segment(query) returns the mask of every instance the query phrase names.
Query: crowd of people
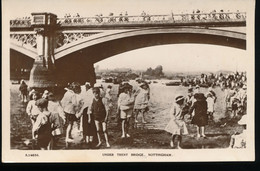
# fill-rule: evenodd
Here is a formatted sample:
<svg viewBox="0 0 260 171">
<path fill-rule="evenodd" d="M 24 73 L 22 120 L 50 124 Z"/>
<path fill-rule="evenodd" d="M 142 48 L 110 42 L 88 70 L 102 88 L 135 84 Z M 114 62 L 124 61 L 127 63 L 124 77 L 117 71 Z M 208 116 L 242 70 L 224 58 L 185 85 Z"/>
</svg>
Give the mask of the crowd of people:
<svg viewBox="0 0 260 171">
<path fill-rule="evenodd" d="M 57 141 L 65 131 L 66 136 L 65 140 L 67 148 L 73 141 L 72 130 L 76 126 L 83 138 L 82 141 L 86 143 L 89 148 L 99 148 L 102 143 L 102 136 L 104 136 L 106 148 L 110 148 L 109 137 L 107 128 L 108 118 L 112 113 L 114 104 L 112 96 L 112 86 L 108 85 L 105 89 L 102 85 L 97 83 L 92 87 L 87 81 L 83 87 L 79 83 L 73 82 L 65 89 L 65 93 L 63 97 L 60 101 L 55 100 L 53 93 L 46 90 L 41 94 L 33 89 L 28 94 L 26 82 L 22 80 L 19 90 L 22 101 L 27 103 L 27 93 L 29 98 L 26 111 L 31 120 L 32 126 L 32 138 L 37 140 L 39 149 L 51 149 L 55 148 Z M 169 113 L 171 118 L 165 129 L 172 134 L 170 146 L 174 148 L 180 148 L 182 135 L 188 135 L 187 123 L 183 116 L 187 115 L 192 124 L 196 125 L 197 131 L 196 138 L 207 138 L 205 134 L 205 126 L 214 119 L 215 105 L 217 99 L 217 95 L 213 90 L 212 86 L 209 87 L 207 93 L 201 93 L 199 85 L 193 86 L 191 84 L 187 89 L 188 95 L 177 95 Z M 130 122 L 131 118 L 136 125 L 139 122 L 146 124 L 146 115 L 149 111 L 150 89 L 149 84 L 143 80 L 137 88 L 127 82 L 122 82 L 119 86 L 116 113 L 121 122 L 121 138 L 127 138 L 131 137 L 130 132 Z M 217 77 L 207 76 L 203 75 L 200 80 L 206 82 L 211 79 L 206 78 L 214 78 L 218 84 L 225 93 L 225 102 L 227 111 L 231 111 L 233 118 L 238 115 L 242 116 L 246 114 L 247 99 L 246 86 L 245 82 L 246 78 L 244 74 L 237 74 L 225 76 L 221 74 Z M 231 137 L 233 145 L 236 141 L 237 134 Z M 93 141 L 96 137 L 96 142 Z"/>
<path fill-rule="evenodd" d="M 83 138 L 82 141 L 86 143 L 91 148 L 97 148 L 101 146 L 102 135 L 104 135 L 106 147 L 109 148 L 110 146 L 107 128 L 108 117 L 112 112 L 113 104 L 111 91 L 112 87 L 111 85 L 107 86 L 106 91 L 101 84 L 96 83 L 92 88 L 89 82 L 86 82 L 82 89 L 81 84 L 74 82 L 64 89 L 66 91 L 63 97 L 60 101 L 55 101 L 53 93 L 46 90 L 41 94 L 34 89 L 28 92 L 28 87 L 23 79 L 19 89 L 22 102 L 27 102 L 27 95 L 28 93 L 29 100 L 26 108 L 26 112 L 31 120 L 32 126 L 32 139 L 37 141 L 38 147 L 43 150 L 50 149 L 54 149 L 58 140 L 65 131 L 66 136 L 65 141 L 67 148 L 73 141 L 72 131 L 76 124 L 76 126 Z M 136 112 L 135 119 L 136 124 L 137 122 L 138 115 L 141 115 L 142 123 L 146 123 L 143 115 L 148 111 L 149 91 L 149 87 L 147 83 L 141 84 L 139 89 L 133 93 L 133 88 L 129 83 L 125 83 L 120 88 L 120 92 L 118 100 L 118 106 L 117 115 L 121 120 L 122 130 L 122 134 L 121 138 L 126 138 L 130 137 L 128 130 L 129 128 L 129 121 Z M 97 141 L 95 144 L 93 141 L 96 136 Z M 64 129 L 66 126 L 66 132 Z"/>
</svg>

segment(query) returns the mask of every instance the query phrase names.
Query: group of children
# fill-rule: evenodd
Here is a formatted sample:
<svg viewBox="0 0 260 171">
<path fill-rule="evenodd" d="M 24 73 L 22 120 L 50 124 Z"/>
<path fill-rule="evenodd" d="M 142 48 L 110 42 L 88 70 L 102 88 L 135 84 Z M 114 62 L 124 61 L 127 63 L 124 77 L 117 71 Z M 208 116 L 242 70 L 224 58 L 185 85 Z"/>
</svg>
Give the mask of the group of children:
<svg viewBox="0 0 260 171">
<path fill-rule="evenodd" d="M 108 116 L 112 113 L 113 104 L 111 91 L 113 86 L 108 85 L 105 92 L 102 85 L 96 84 L 92 87 L 87 81 L 83 87 L 78 83 L 74 82 L 68 87 L 61 101 L 54 101 L 54 97 L 52 93 L 45 90 L 41 97 L 37 91 L 33 90 L 29 93 L 30 100 L 27 106 L 26 111 L 30 117 L 33 126 L 32 131 L 32 138 L 37 139 L 38 145 L 41 149 L 53 149 L 59 136 L 63 134 L 63 127 L 67 122 L 66 137 L 66 145 L 73 141 L 72 132 L 73 127 L 76 122 L 83 137 L 83 141 L 91 147 L 100 147 L 102 143 L 101 138 L 102 134 L 104 135 L 106 147 L 110 147 L 109 139 L 107 129 Z M 170 145 L 172 147 L 180 148 L 182 135 L 188 135 L 188 130 L 183 116 L 187 114 L 191 117 L 191 124 L 196 125 L 198 139 L 201 137 L 206 138 L 205 132 L 205 128 L 209 120 L 213 120 L 214 106 L 217 99 L 215 92 L 210 87 L 205 95 L 200 92 L 200 87 L 196 86 L 195 88 L 189 87 L 187 98 L 182 95 L 177 95 L 170 111 L 171 118 L 165 130 L 172 134 Z M 120 86 L 118 100 L 117 113 L 120 117 L 121 121 L 121 128 L 122 134 L 121 138 L 126 138 L 130 137 L 129 129 L 131 117 L 135 123 L 139 122 L 137 117 L 140 115 L 142 123 L 145 124 L 145 114 L 149 111 L 148 104 L 150 97 L 150 90 L 149 85 L 145 82 L 141 83 L 136 91 L 133 86 L 126 82 Z M 245 99 L 245 86 L 243 89 L 235 94 L 237 98 Z M 97 140 L 97 144 L 93 143 L 95 136 Z"/>
<path fill-rule="evenodd" d="M 75 125 L 79 127 L 78 128 L 83 137 L 83 141 L 92 148 L 95 144 L 95 147 L 100 147 L 102 143 L 101 138 L 102 134 L 104 135 L 106 147 L 111 147 L 108 138 L 107 125 L 108 117 L 111 113 L 113 107 L 111 90 L 112 86 L 110 85 L 106 87 L 106 92 L 101 84 L 95 84 L 93 88 L 91 86 L 87 81 L 83 87 L 78 83 L 74 82 L 68 86 L 70 87 L 65 88 L 66 91 L 61 101 L 54 101 L 52 93 L 45 90 L 42 95 L 33 89 L 29 94 L 30 100 L 27 105 L 26 111 L 32 122 L 32 138 L 37 139 L 38 145 L 41 149 L 53 149 L 58 136 L 59 135 L 63 134 L 63 128 L 66 121 L 67 125 L 65 142 L 67 147 L 73 140 L 72 131 Z M 147 123 L 144 119 L 144 114 L 148 111 L 149 91 L 149 87 L 147 83 L 141 84 L 139 89 L 133 93 L 133 87 L 128 83 L 126 83 L 121 87 L 123 91 L 120 94 L 118 100 L 118 115 L 120 115 L 122 127 L 122 138 L 130 137 L 128 130 L 129 128 L 129 122 L 135 112 L 135 122 L 137 123 L 138 114 L 140 114 L 142 119 L 142 123 Z M 96 144 L 93 143 L 95 136 L 97 140 Z"/>
<path fill-rule="evenodd" d="M 148 104 L 150 97 L 150 90 L 148 84 L 145 82 L 141 83 L 140 87 L 136 90 L 133 89 L 133 86 L 126 82 L 120 87 L 121 91 L 120 91 L 118 99 L 118 114 L 120 115 L 122 130 L 122 138 L 129 137 L 130 137 L 129 132 L 130 119 L 134 116 L 135 120 L 136 121 L 133 122 L 138 123 L 138 115 L 140 114 L 142 124 L 148 123 L 145 120 L 145 114 L 149 111 Z"/>
<path fill-rule="evenodd" d="M 26 111 L 30 118 L 32 123 L 32 138 L 37 140 L 38 147 L 43 150 L 56 148 L 55 147 L 56 143 L 58 139 L 63 133 L 63 127 L 65 120 L 65 116 L 62 108 L 59 103 L 54 101 L 54 97 L 52 93 L 51 93 L 46 90 L 44 92 L 41 97 L 39 92 L 33 89 L 29 94 L 29 98 L 30 100 L 27 105 Z"/>
<path fill-rule="evenodd" d="M 232 113 L 232 117 L 236 117 L 239 114 L 245 114 L 247 105 L 247 87 L 248 86 L 244 85 L 243 86 L 239 88 L 231 87 L 226 87 L 224 91 L 225 91 L 225 99 L 226 109 Z"/>
<path fill-rule="evenodd" d="M 200 91 L 200 87 L 196 86 L 194 90 L 190 87 L 188 90 L 188 94 L 186 98 L 182 95 L 177 95 L 173 104 L 171 108 L 170 113 L 171 118 L 168 124 L 165 129 L 168 132 L 172 134 L 172 137 L 170 142 L 170 146 L 173 147 L 180 148 L 181 141 L 182 139 L 182 135 L 186 135 L 188 134 L 188 130 L 186 126 L 186 124 L 184 120 L 184 115 L 188 114 L 189 115 L 190 115 L 191 120 L 191 124 L 192 124 L 196 125 L 197 133 L 197 137 L 199 138 L 201 137 L 206 138 L 205 131 L 205 127 L 208 123 L 208 119 L 212 119 L 214 111 L 214 105 L 216 101 L 217 98 L 215 92 L 210 88 L 206 95 L 206 96 L 202 93 Z"/>
</svg>

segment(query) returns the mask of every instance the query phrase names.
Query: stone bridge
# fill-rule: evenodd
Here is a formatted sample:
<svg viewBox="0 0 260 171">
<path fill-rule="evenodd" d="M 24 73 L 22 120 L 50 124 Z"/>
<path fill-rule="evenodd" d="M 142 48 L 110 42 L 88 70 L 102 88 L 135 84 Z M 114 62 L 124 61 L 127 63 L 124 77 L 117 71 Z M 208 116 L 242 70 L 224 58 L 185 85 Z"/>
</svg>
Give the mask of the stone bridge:
<svg viewBox="0 0 260 171">
<path fill-rule="evenodd" d="M 204 13 L 182 14 L 156 15 L 126 16 L 114 16 L 112 15 L 105 17 L 98 15 L 94 17 L 89 17 L 59 18 L 55 15 L 50 13 L 32 13 L 32 18 L 10 20 L 10 53 L 11 69 L 16 70 L 20 68 L 28 68 L 30 71 L 30 76 L 29 87 L 51 87 L 57 85 L 64 85 L 70 82 L 77 81 L 81 83 L 88 81 L 95 84 L 95 74 L 93 64 L 99 61 L 117 54 L 136 49 L 145 47 L 168 44 L 194 43 L 201 44 L 210 44 L 230 47 L 235 48 L 246 49 L 246 13 L 242 12 L 232 12 L 226 13 L 222 12 L 220 13 Z"/>
</svg>

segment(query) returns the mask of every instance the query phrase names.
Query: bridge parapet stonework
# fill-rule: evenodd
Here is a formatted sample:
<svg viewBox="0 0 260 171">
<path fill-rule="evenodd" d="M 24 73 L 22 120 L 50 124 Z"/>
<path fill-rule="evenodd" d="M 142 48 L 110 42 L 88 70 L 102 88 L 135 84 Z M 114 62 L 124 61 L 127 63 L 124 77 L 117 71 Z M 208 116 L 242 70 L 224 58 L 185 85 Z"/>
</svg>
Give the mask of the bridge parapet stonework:
<svg viewBox="0 0 260 171">
<path fill-rule="evenodd" d="M 62 27 L 75 26 L 101 26 L 117 24 L 129 25 L 133 25 L 140 24 L 138 25 L 163 23 L 167 24 L 172 23 L 178 24 L 179 23 L 183 24 L 202 23 L 210 23 L 233 22 L 246 21 L 246 12 L 219 12 L 221 13 L 212 12 L 210 13 L 200 13 L 184 14 L 180 14 L 160 15 L 147 15 L 125 16 L 119 15 L 121 16 L 105 16 L 97 15 L 94 17 L 77 17 L 61 18 L 57 18 L 57 24 Z M 30 19 L 15 19 L 10 21 L 10 28 L 23 28 L 30 27 L 33 21 Z"/>
<path fill-rule="evenodd" d="M 88 26 L 95 25 L 105 25 L 122 24 L 126 25 L 137 24 L 143 25 L 141 24 L 147 24 L 170 23 L 195 23 L 216 22 L 220 22 L 245 21 L 246 17 L 246 13 L 244 12 L 230 12 L 226 13 L 222 12 L 223 13 L 202 13 L 182 14 L 160 15 L 154 15 L 132 16 L 105 16 L 105 17 L 98 15 L 94 17 L 84 17 L 62 18 L 58 18 L 58 22 L 61 26 L 65 26 L 90 25 Z"/>
</svg>

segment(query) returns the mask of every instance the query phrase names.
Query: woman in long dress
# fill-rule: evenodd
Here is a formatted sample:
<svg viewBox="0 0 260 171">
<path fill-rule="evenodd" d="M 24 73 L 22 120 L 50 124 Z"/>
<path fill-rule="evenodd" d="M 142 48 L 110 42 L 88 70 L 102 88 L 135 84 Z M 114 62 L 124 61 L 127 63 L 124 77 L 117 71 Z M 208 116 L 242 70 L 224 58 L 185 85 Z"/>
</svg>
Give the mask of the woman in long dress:
<svg viewBox="0 0 260 171">
<path fill-rule="evenodd" d="M 209 124 L 208 123 L 207 108 L 207 102 L 205 97 L 203 93 L 198 93 L 194 96 L 196 100 L 192 106 L 189 112 L 191 115 L 194 109 L 195 112 L 191 122 L 191 123 L 196 125 L 197 127 L 197 137 L 206 137 L 205 134 L 205 125 Z"/>
<path fill-rule="evenodd" d="M 165 129 L 166 131 L 172 134 L 172 137 L 170 143 L 171 147 L 174 147 L 174 143 L 176 139 L 177 141 L 177 148 L 180 148 L 181 141 L 182 139 L 182 135 L 187 135 L 188 133 L 188 131 L 185 123 L 183 119 L 184 119 L 183 109 L 185 105 L 184 104 L 184 96 L 178 96 L 175 98 L 175 102 L 172 106 L 170 111 L 171 119 Z"/>
</svg>

